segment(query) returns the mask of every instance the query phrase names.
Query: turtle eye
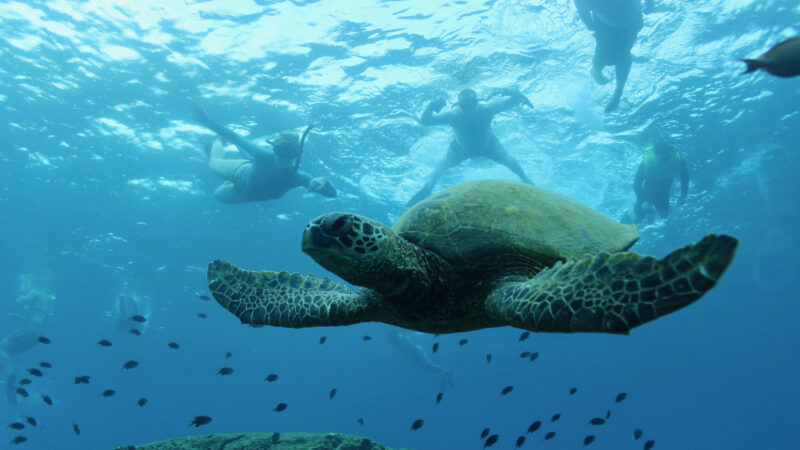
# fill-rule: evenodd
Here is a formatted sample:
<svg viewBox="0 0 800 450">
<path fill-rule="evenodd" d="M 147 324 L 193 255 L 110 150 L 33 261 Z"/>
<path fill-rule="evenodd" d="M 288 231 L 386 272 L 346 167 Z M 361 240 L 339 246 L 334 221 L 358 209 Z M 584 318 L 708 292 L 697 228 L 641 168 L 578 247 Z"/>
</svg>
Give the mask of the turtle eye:
<svg viewBox="0 0 800 450">
<path fill-rule="evenodd" d="M 337 236 L 343 234 L 348 231 L 352 220 L 351 220 L 350 216 L 341 216 L 335 220 L 330 226 L 329 231 L 333 234 Z"/>
</svg>

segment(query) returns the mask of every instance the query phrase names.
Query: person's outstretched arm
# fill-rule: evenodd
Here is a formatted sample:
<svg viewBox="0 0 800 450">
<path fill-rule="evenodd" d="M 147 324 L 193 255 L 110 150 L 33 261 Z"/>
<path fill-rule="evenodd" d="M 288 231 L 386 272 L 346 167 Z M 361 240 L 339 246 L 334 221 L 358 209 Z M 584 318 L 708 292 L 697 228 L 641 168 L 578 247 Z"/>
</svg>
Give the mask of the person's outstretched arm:
<svg viewBox="0 0 800 450">
<path fill-rule="evenodd" d="M 492 115 L 495 115 L 499 113 L 510 109 L 522 104 L 532 107 L 531 102 L 520 92 L 514 89 L 502 89 L 493 95 L 502 95 L 507 97 L 487 102 L 484 106 L 484 110 L 488 112 Z"/>
<path fill-rule="evenodd" d="M 633 189 L 637 197 L 641 196 L 644 183 L 644 163 L 640 163 L 637 169 L 635 176 L 633 185 Z"/>
<path fill-rule="evenodd" d="M 573 0 L 580 18 L 582 21 L 590 31 L 593 31 L 595 27 L 588 1 L 586 0 Z"/>
<path fill-rule="evenodd" d="M 681 193 L 680 202 L 683 203 L 688 195 L 689 181 L 689 174 L 688 167 L 684 158 L 681 156 Z"/>
<path fill-rule="evenodd" d="M 424 111 L 419 121 L 423 125 L 427 126 L 438 125 L 447 125 L 451 123 L 451 115 L 446 112 L 439 114 L 446 104 L 446 100 L 440 98 L 430 102 Z"/>
<path fill-rule="evenodd" d="M 273 155 L 270 151 L 254 142 L 243 137 L 237 133 L 217 123 L 210 118 L 200 104 L 192 100 L 191 105 L 193 115 L 197 121 L 207 128 L 213 131 L 224 139 L 234 144 L 244 156 L 252 161 L 268 159 Z"/>
<path fill-rule="evenodd" d="M 302 186 L 313 192 L 328 198 L 335 198 L 337 195 L 337 191 L 329 181 L 322 177 L 312 178 L 309 174 L 299 171 L 294 175 L 295 186 Z"/>
</svg>

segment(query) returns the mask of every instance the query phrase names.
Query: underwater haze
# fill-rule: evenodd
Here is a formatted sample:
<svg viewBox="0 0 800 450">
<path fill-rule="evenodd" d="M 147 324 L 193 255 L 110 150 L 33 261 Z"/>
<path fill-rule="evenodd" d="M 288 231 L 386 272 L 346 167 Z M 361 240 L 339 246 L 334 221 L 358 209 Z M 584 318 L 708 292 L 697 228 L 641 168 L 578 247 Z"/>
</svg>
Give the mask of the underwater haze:
<svg viewBox="0 0 800 450">
<path fill-rule="evenodd" d="M 17 448 L 111 448 L 194 434 L 238 432 L 339 432 L 368 437 L 396 449 L 480 449 L 484 427 L 500 437 L 492 448 L 514 448 L 519 436 L 527 437 L 521 448 L 575 449 L 593 434 L 592 449 L 641 449 L 652 439 L 656 449 L 800 449 L 800 367 L 797 282 L 800 241 L 800 78 L 777 78 L 761 71 L 746 75 L 740 58 L 756 58 L 783 40 L 800 34 L 800 7 L 795 0 L 656 0 L 633 48 L 633 66 L 618 110 L 604 113 L 614 85 L 596 85 L 589 71 L 595 43 L 570 0 L 403 1 L 399 0 L 167 0 L 1 1 L 0 6 L 0 256 L 0 339 L 23 327 L 19 298 L 32 286 L 55 295 L 43 333 L 49 339 L 12 358 L 16 381 L 28 377 L 27 398 L 14 392 L 18 385 L 2 386 L 0 448 L 24 435 Z M 391 225 L 446 151 L 453 132 L 446 127 L 423 127 L 417 120 L 429 102 L 443 96 L 451 107 L 462 88 L 474 88 L 482 99 L 498 88 L 516 88 L 532 102 L 496 116 L 493 131 L 537 185 L 570 196 L 615 219 L 634 202 L 633 177 L 652 128 L 668 133 L 686 158 L 691 176 L 688 198 L 665 218 L 652 218 L 642 225 L 635 251 L 660 256 L 712 233 L 734 234 L 741 241 L 736 259 L 716 287 L 695 304 L 622 335 L 538 333 L 520 341 L 521 330 L 509 327 L 434 336 L 374 323 L 342 327 L 294 329 L 246 326 L 209 297 L 204 271 L 211 260 L 223 259 L 250 270 L 282 270 L 337 278 L 300 251 L 300 236 L 307 221 L 330 210 L 355 212 Z M 303 171 L 329 179 L 340 193 L 333 200 L 296 188 L 277 200 L 236 205 L 221 204 L 212 195 L 220 181 L 209 169 L 203 148 L 215 136 L 191 117 L 191 100 L 199 101 L 213 119 L 258 142 L 313 124 L 302 159 Z M 476 158 L 444 173 L 435 190 L 471 179 L 518 179 L 506 167 Z M 212 417 L 208 425 L 188 427 L 194 416 Z M 74 377 L 90 375 L 90 384 L 75 384 Z M 587 423 L 611 413 L 603 426 Z M 144 323 L 129 319 L 133 308 Z M 542 429 L 527 433 L 537 419 Z"/>
</svg>

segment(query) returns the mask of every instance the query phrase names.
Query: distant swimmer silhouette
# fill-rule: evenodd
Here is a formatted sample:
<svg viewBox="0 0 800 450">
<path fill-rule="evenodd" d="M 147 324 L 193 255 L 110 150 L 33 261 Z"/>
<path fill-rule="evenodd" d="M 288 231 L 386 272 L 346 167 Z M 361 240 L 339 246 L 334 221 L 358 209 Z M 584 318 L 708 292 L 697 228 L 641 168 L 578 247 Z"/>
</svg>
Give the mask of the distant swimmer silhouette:
<svg viewBox="0 0 800 450">
<path fill-rule="evenodd" d="M 618 107 L 632 64 L 631 50 L 643 25 L 641 0 L 573 0 L 580 18 L 589 30 L 593 32 L 596 42 L 595 51 L 592 61 L 591 73 L 597 83 L 603 85 L 611 81 L 603 75 L 603 67 L 615 65 L 616 81 L 616 87 L 612 98 L 605 108 L 605 112 L 613 111 Z M 653 10 L 653 0 L 645 0 L 645 11 Z"/>
<path fill-rule="evenodd" d="M 22 274 L 20 278 L 20 295 L 15 302 L 22 310 L 22 314 L 12 313 L 11 316 L 21 319 L 22 323 L 20 327 L 3 338 L 0 342 L 0 369 L 5 372 L 7 398 L 10 404 L 15 405 L 17 400 L 14 391 L 14 385 L 16 378 L 13 367 L 13 358 L 38 344 L 43 337 L 46 317 L 49 315 L 52 304 L 56 297 L 46 288 L 38 282 L 36 277 L 31 274 Z"/>
<path fill-rule="evenodd" d="M 683 204 L 688 194 L 689 182 L 689 176 L 688 167 L 682 155 L 665 136 L 657 135 L 654 140 L 652 146 L 647 147 L 644 152 L 643 160 L 638 167 L 634 180 L 633 187 L 636 197 L 636 201 L 632 213 L 627 213 L 628 217 L 624 217 L 622 221 L 629 223 L 639 223 L 646 217 L 648 208 L 655 208 L 661 218 L 665 218 L 669 215 L 670 205 L 670 193 L 671 187 L 676 179 L 680 179 L 681 193 L 678 203 Z"/>
<path fill-rule="evenodd" d="M 428 355 L 421 345 L 413 341 L 413 334 L 421 335 L 423 333 L 411 333 L 393 329 L 386 332 L 387 341 L 393 345 L 404 358 L 422 370 L 440 375 L 441 379 L 440 391 L 445 391 L 447 387 L 454 387 L 452 372 L 448 369 L 433 363 Z"/>
<path fill-rule="evenodd" d="M 491 123 L 495 115 L 521 104 L 532 107 L 530 101 L 523 95 L 517 91 L 509 89 L 501 89 L 489 96 L 486 103 L 480 103 L 474 90 L 465 88 L 458 95 L 458 108 L 439 113 L 447 103 L 441 98 L 431 101 L 418 121 L 424 126 L 449 125 L 455 132 L 455 137 L 451 142 L 445 158 L 437 164 L 424 186 L 407 202 L 407 206 L 411 206 L 430 195 L 438 179 L 445 171 L 458 165 L 466 159 L 483 156 L 491 159 L 507 167 L 526 183 L 533 184 L 514 157 L 509 154 L 491 130 Z M 506 98 L 490 101 L 496 95 L 501 95 Z"/>
<path fill-rule="evenodd" d="M 277 199 L 293 188 L 302 186 L 311 191 L 330 198 L 338 196 L 336 190 L 330 182 L 322 177 L 313 178 L 299 169 L 304 143 L 311 127 L 307 128 L 301 137 L 290 131 L 282 131 L 274 141 L 268 141 L 272 146 L 272 151 L 247 139 L 211 120 L 203 108 L 197 102 L 191 102 L 193 116 L 203 125 L 235 145 L 245 159 L 225 159 L 222 141 L 218 139 L 212 142 L 209 152 L 209 166 L 213 172 L 225 180 L 214 192 L 214 196 L 217 200 L 230 204 Z"/>
<path fill-rule="evenodd" d="M 776 45 L 757 59 L 742 59 L 747 65 L 747 69 L 743 74 L 750 73 L 760 69 L 766 72 L 779 77 L 792 77 L 800 75 L 800 36 L 783 41 Z"/>
</svg>

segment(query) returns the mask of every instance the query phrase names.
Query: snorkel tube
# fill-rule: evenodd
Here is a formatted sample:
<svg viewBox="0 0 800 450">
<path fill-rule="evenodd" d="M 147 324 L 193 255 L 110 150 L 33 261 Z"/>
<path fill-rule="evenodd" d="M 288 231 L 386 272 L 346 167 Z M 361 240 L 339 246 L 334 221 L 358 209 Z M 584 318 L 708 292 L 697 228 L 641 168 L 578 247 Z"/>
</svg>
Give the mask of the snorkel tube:
<svg viewBox="0 0 800 450">
<path fill-rule="evenodd" d="M 307 126 L 301 137 L 300 142 L 300 147 L 298 155 L 295 161 L 294 170 L 295 174 L 299 169 L 300 161 L 303 153 L 303 149 L 305 141 L 310 131 L 313 127 L 313 124 Z"/>
</svg>

